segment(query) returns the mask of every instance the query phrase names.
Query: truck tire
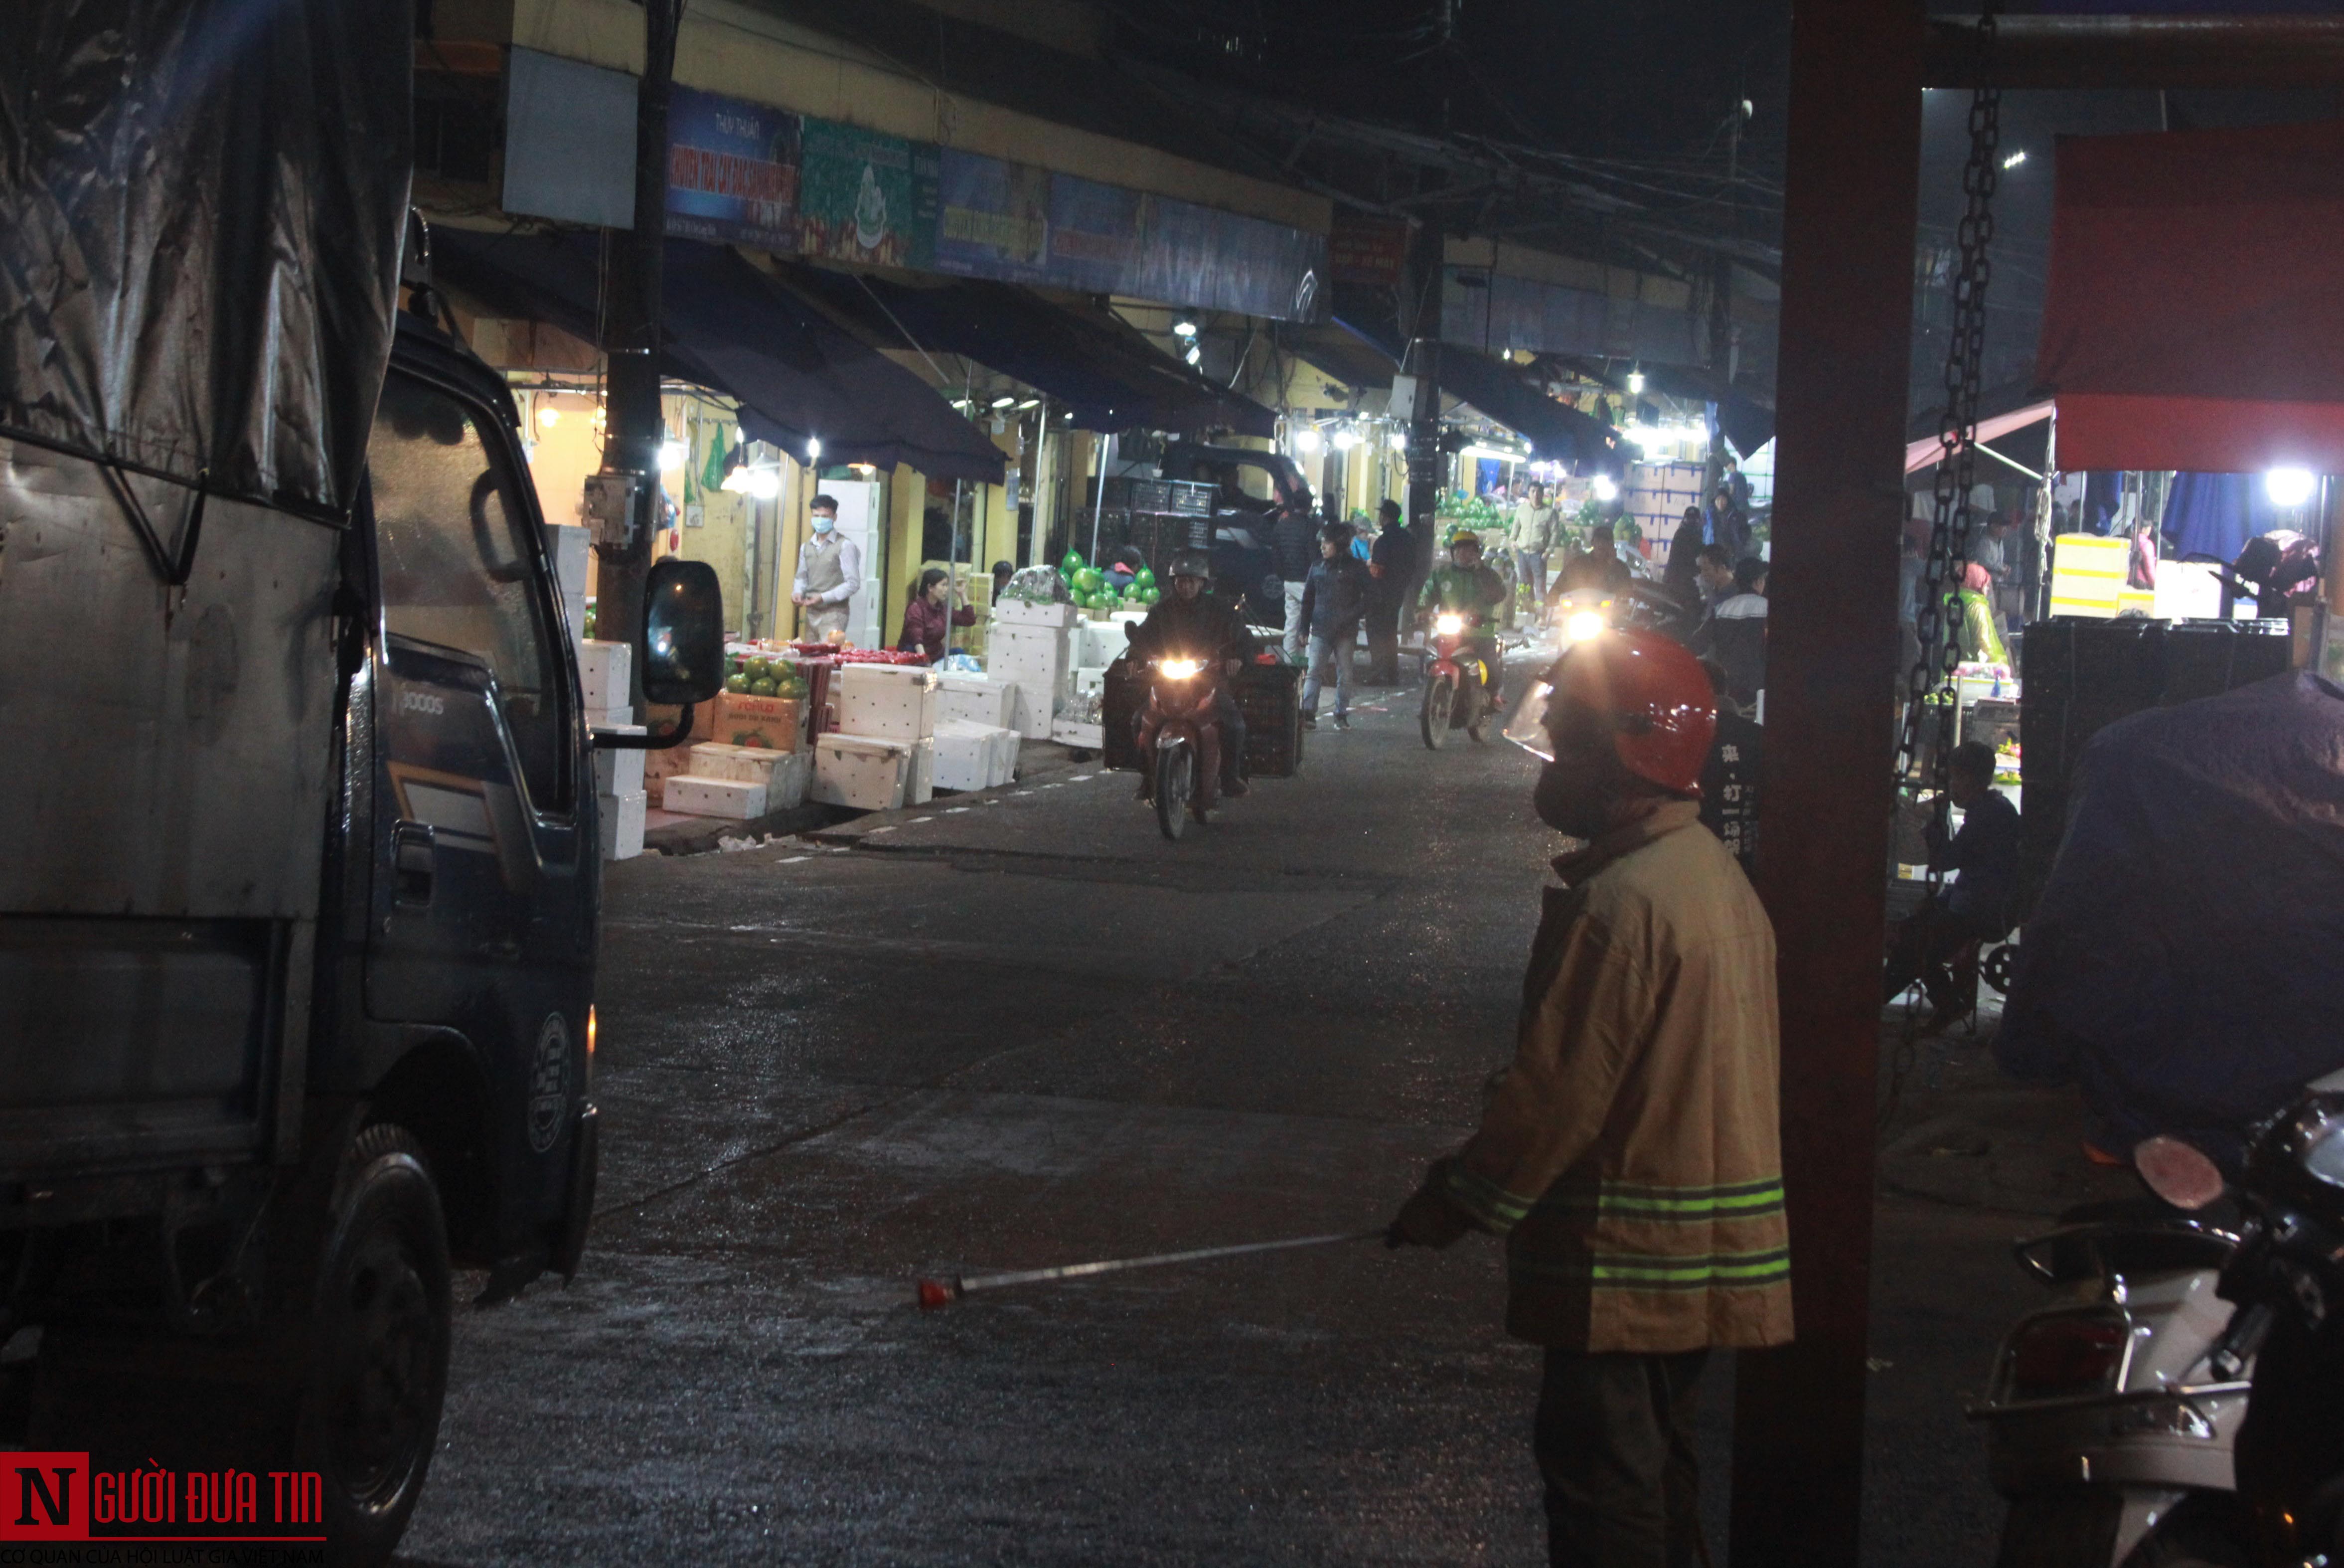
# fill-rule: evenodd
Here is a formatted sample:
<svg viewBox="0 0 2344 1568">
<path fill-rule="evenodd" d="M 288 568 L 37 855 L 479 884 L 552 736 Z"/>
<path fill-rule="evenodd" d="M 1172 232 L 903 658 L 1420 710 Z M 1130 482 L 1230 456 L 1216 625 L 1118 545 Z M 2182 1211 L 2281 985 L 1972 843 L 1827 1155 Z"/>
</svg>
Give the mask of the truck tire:
<svg viewBox="0 0 2344 1568">
<path fill-rule="evenodd" d="M 329 1562 L 370 1566 L 389 1560 L 419 1499 L 437 1436 L 450 1357 L 451 1269 L 440 1197 L 417 1140 L 399 1127 L 384 1124 L 368 1128 L 353 1140 L 337 1176 L 318 1274 L 307 1371 L 296 1432 L 297 1463 L 321 1475 Z"/>
</svg>

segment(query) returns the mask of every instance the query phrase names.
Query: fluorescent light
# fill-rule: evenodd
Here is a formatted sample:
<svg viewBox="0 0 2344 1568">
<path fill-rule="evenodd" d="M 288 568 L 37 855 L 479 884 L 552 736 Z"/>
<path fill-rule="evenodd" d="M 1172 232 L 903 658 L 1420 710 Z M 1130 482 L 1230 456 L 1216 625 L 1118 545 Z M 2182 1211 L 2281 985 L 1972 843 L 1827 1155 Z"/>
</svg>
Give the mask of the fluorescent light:
<svg viewBox="0 0 2344 1568">
<path fill-rule="evenodd" d="M 1295 428 L 1291 436 L 1291 444 L 1296 451 L 1306 453 L 1314 452 L 1318 450 L 1320 443 L 1320 433 L 1314 425 L 1303 424 Z"/>
<path fill-rule="evenodd" d="M 1038 406 L 1040 400 L 1036 398 L 1029 398 L 1019 401 L 1015 406 L 1018 410 L 1027 410 Z"/>
<path fill-rule="evenodd" d="M 1610 475 L 1599 473 L 1592 478 L 1592 491 L 1596 501 L 1607 502 L 1618 497 L 1618 484 Z"/>
<path fill-rule="evenodd" d="M 1005 394 L 995 397 L 991 402 L 990 407 L 996 410 L 1009 409 L 1018 401 L 1014 395 Z"/>
<path fill-rule="evenodd" d="M 1199 347 L 1192 343 L 1186 351 L 1184 358 L 1187 363 L 1193 367 L 1200 363 L 1201 358 L 1201 351 Z"/>
<path fill-rule="evenodd" d="M 2007 155 L 2002 161 L 2002 168 L 2006 171 L 2016 167 L 2027 161 L 2027 153 L 2023 149 L 2017 149 Z"/>
<path fill-rule="evenodd" d="M 1177 336 L 1186 339 L 1194 339 L 1197 334 L 1199 329 L 1197 324 L 1190 319 L 1183 319 L 1174 322 L 1170 330 Z"/>
<path fill-rule="evenodd" d="M 2267 493 L 2274 505 L 2283 508 L 2299 507 L 2310 501 L 2317 488 L 2317 479 L 2309 470 L 2299 468 L 2278 468 L 2269 470 L 2265 476 Z"/>
</svg>

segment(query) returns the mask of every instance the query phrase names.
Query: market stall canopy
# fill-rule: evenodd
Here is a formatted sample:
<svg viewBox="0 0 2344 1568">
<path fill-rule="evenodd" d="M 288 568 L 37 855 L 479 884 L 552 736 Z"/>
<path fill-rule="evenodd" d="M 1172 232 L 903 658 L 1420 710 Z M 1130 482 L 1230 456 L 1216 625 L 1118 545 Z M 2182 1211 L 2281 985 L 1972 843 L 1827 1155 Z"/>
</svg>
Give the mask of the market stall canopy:
<svg viewBox="0 0 2344 1568">
<path fill-rule="evenodd" d="M 1443 392 L 1460 398 L 1485 416 L 1510 429 L 1529 441 L 1536 460 L 1567 462 L 1577 474 L 1622 473 L 1627 464 L 1639 459 L 1641 450 L 1601 420 L 1555 400 L 1524 376 L 1520 368 L 1454 344 L 1440 347 L 1438 380 Z"/>
<path fill-rule="evenodd" d="M 1275 435 L 1276 417 L 1268 408 L 1226 389 L 1158 349 L 1136 329 L 1106 315 L 1058 305 L 1018 285 L 972 279 L 924 286 L 795 264 L 782 268 L 786 284 L 855 325 L 868 340 L 883 345 L 964 357 L 1036 389 L 1072 410 L 1076 425 L 1094 430 L 1161 430 L 1187 434 L 1223 430 L 1265 438 Z"/>
<path fill-rule="evenodd" d="M 2171 469 L 2232 472 L 2285 467 L 2344 472 L 2344 290 L 2336 286 L 2336 257 L 2344 250 L 2344 121 L 2061 140 L 2048 288 L 2038 351 L 2037 376 L 2058 403 L 2057 463 L 2065 470 Z"/>
<path fill-rule="evenodd" d="M 1775 418 L 1774 410 L 1731 386 L 1721 389 L 1706 369 L 1659 363 L 1642 363 L 1640 369 L 1649 390 L 1684 400 L 1717 404 L 1720 429 L 1737 454 L 1746 460 L 1773 438 Z M 1607 382 L 1616 378 L 1618 360 L 1554 353 L 1541 358 L 1588 379 Z"/>
<path fill-rule="evenodd" d="M 186 0 L 125 6 L 116 0 L 53 0 L 0 6 L 0 228 L 10 255 L 0 273 L 0 430 L 218 493 L 339 518 L 353 503 L 391 339 L 409 175 L 411 25 L 408 5 L 248 5 L 234 0 Z"/>
<path fill-rule="evenodd" d="M 999 483 L 1005 461 L 1000 449 L 921 380 L 833 323 L 776 280 L 727 247 L 671 238 L 664 254 L 662 373 L 733 397 L 746 435 L 799 454 L 818 437 L 824 463 L 905 464 L 929 476 Z M 593 342 L 602 287 L 600 238 L 592 233 L 499 235 L 442 228 L 435 233 L 435 263 L 440 278 L 502 313 L 547 322 Z"/>
<path fill-rule="evenodd" d="M 2053 418 L 2054 403 L 2045 400 L 1977 421 L 1975 440 L 1981 445 Z M 1943 450 L 1941 440 L 1935 435 L 1908 442 L 1904 471 L 1909 475 L 1937 464 Z"/>
</svg>

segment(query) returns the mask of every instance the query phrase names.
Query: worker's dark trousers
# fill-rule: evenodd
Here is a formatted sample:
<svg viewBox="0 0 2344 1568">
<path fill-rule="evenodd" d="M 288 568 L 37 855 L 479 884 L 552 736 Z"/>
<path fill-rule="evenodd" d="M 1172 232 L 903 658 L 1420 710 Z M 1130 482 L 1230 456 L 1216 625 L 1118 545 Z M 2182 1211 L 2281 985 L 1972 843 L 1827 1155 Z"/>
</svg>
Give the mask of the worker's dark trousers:
<svg viewBox="0 0 2344 1568">
<path fill-rule="evenodd" d="M 1534 1448 L 1545 1484 L 1551 1563 L 1556 1568 L 1695 1568 L 1703 1560 L 1698 1547 L 1697 1462 L 1692 1445 L 1694 1389 L 1709 1352 L 1705 1350 L 1672 1354 L 1582 1353 L 1549 1348 L 1535 1424 Z"/>
</svg>

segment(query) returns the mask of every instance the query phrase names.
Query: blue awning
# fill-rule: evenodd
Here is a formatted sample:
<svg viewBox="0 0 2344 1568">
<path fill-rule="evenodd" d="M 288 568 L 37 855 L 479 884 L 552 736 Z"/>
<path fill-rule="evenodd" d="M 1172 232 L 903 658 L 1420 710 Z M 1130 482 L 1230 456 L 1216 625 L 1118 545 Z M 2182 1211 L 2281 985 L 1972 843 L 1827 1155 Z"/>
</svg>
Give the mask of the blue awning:
<svg viewBox="0 0 2344 1568">
<path fill-rule="evenodd" d="M 1263 405 L 1227 389 L 1157 349 L 1144 335 L 1102 310 L 1094 314 L 1062 306 L 1017 285 L 976 279 L 916 285 L 797 264 L 782 268 L 785 281 L 856 326 L 874 344 L 964 357 L 1033 387 L 1072 410 L 1074 424 L 1096 431 L 1154 430 L 1193 435 L 1219 430 L 1267 438 L 1276 433 L 1276 415 Z"/>
<path fill-rule="evenodd" d="M 662 373 L 734 398 L 746 436 L 802 454 L 810 437 L 820 439 L 824 462 L 906 465 L 934 477 L 1000 483 L 1005 462 L 1000 448 L 923 381 L 854 337 L 729 248 L 670 238 L 664 252 Z M 591 233 L 498 235 L 441 228 L 434 235 L 434 266 L 440 278 L 504 314 L 548 322 L 592 343 L 602 289 L 600 236 Z"/>
<path fill-rule="evenodd" d="M 1564 462 L 1577 474 L 1608 473 L 1617 475 L 1642 455 L 1640 450 L 1598 419 L 1556 400 L 1523 377 L 1520 369 L 1470 349 L 1446 343 L 1440 348 L 1439 379 L 1441 391 L 1462 400 L 1487 417 L 1516 431 L 1529 442 L 1536 460 Z"/>
</svg>

